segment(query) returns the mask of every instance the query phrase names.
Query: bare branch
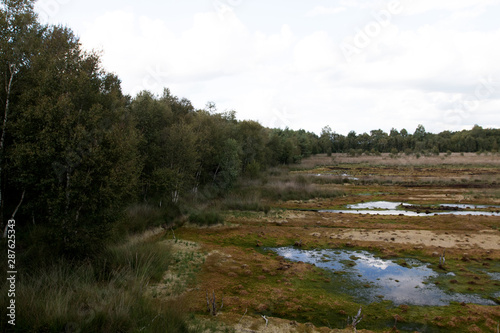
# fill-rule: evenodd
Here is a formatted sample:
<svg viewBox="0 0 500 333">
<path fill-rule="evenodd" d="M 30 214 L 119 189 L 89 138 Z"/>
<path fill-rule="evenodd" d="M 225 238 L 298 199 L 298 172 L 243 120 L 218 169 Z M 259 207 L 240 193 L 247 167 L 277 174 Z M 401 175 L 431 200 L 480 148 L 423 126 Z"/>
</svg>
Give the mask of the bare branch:
<svg viewBox="0 0 500 333">
<path fill-rule="evenodd" d="M 268 325 L 268 320 L 266 316 L 264 315 L 262 315 L 262 317 L 266 322 L 266 328 Z"/>
<path fill-rule="evenodd" d="M 210 314 L 211 312 L 210 303 L 208 295 L 208 290 L 206 293 L 207 309 Z"/>
<path fill-rule="evenodd" d="M 212 298 L 209 298 L 208 291 L 206 292 L 207 310 L 207 311 L 214 316 L 216 316 L 218 311 L 217 307 L 216 296 L 215 291 L 213 291 Z M 223 294 L 221 300 L 221 305 L 219 309 L 219 312 L 223 307 Z"/>
<path fill-rule="evenodd" d="M 215 291 L 213 291 L 213 295 L 212 306 L 213 311 L 212 315 L 215 316 L 216 316 L 217 312 L 216 301 Z"/>
<path fill-rule="evenodd" d="M 362 311 L 362 307 L 360 307 L 356 316 L 352 318 L 352 322 L 351 326 L 353 327 L 355 333 L 357 331 L 356 327 L 362 319 L 362 314 L 361 316 Z"/>
<path fill-rule="evenodd" d="M 22 203 L 24 199 L 25 194 L 25 190 L 24 189 L 20 200 L 20 201 L 14 211 L 11 216 L 11 220 L 14 220 L 16 214 Z M 6 224 L 3 234 L 3 238 L 6 238 L 7 236 L 7 230 L 8 224 Z"/>
<path fill-rule="evenodd" d="M 238 323 L 238 324 L 241 323 L 242 320 L 245 315 L 246 315 L 248 308 L 246 308 L 245 312 L 241 318 L 240 319 Z"/>
<path fill-rule="evenodd" d="M 9 82 L 6 88 L 6 100 L 4 113 L 4 117 L 2 125 L 2 131 L 0 139 L 0 210 L 2 214 L 0 214 L 3 219 L 3 199 L 2 186 L 1 181 L 3 177 L 2 174 L 2 170 L 4 147 L 6 132 L 6 130 L 9 112 L 9 107 L 12 84 L 14 77 L 17 71 L 17 66 L 14 64 L 10 64 L 9 68 L 10 70 L 10 77 Z M 24 192 L 23 195 L 24 197 Z"/>
<path fill-rule="evenodd" d="M 439 261 L 439 267 L 443 269 L 445 264 L 445 253 L 446 249 L 444 249 L 443 252 L 442 256 L 440 256 Z"/>
<path fill-rule="evenodd" d="M 16 207 L 13 213 L 12 214 L 11 219 L 14 219 L 16 214 L 17 214 L 17 212 L 21 205 L 24 199 L 25 194 L 25 190 L 24 189 L 20 200 L 20 201 Z"/>
</svg>

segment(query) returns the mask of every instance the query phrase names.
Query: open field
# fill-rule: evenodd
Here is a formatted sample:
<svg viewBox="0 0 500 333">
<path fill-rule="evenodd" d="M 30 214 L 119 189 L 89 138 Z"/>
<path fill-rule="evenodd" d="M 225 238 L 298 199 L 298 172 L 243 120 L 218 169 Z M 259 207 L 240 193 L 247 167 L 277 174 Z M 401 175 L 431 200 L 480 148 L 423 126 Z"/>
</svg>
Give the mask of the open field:
<svg viewBox="0 0 500 333">
<path fill-rule="evenodd" d="M 238 191 L 240 201 L 248 192 L 250 202 L 260 201 L 254 207 L 267 206 L 270 211 L 243 209 L 224 211 L 225 224 L 203 229 L 187 225 L 174 231 L 175 237 L 189 242 L 194 262 L 199 266 L 199 273 L 181 295 L 197 318 L 216 323 L 227 330 L 247 332 L 353 332 L 352 317 L 362 308 L 362 318 L 355 328 L 360 332 L 496 332 L 500 318 L 500 219 L 499 215 L 485 216 L 499 210 L 500 200 L 500 156 L 456 155 L 447 157 L 393 158 L 386 156 L 365 156 L 356 158 L 344 156 L 316 156 L 289 170 L 273 171 L 263 179 L 244 183 Z M 411 288 L 431 289 L 448 296 L 459 295 L 465 298 L 438 305 L 414 305 L 411 300 L 397 302 L 382 292 L 378 294 L 377 281 L 367 282 L 350 278 L 349 267 L 355 268 L 365 250 L 380 261 L 411 268 L 414 261 L 432 270 L 436 274 Z M 428 207 L 439 204 L 449 205 L 458 204 L 482 205 L 478 208 L 482 215 L 463 214 L 412 216 L 371 214 L 353 214 L 326 212 L 322 210 L 345 208 L 347 204 L 367 203 L 372 201 L 401 202 Z M 342 270 L 327 270 L 305 262 L 288 260 L 271 249 L 284 247 L 299 251 L 318 250 L 354 253 Z M 207 301 L 212 302 L 214 293 L 218 310 L 216 317 L 208 314 Z M 290 196 L 255 195 L 259 190 L 263 193 L 270 190 L 290 192 Z M 172 297 L 168 292 L 157 292 L 154 297 Z M 163 238 L 173 241 L 173 234 L 169 230 Z M 155 289 L 168 288 L 165 281 Z M 332 260 L 323 256 L 322 261 L 327 263 Z M 173 280 L 171 272 L 165 278 Z M 444 253 L 446 263 L 440 262 Z M 482 302 L 468 302 L 479 298 Z"/>
</svg>

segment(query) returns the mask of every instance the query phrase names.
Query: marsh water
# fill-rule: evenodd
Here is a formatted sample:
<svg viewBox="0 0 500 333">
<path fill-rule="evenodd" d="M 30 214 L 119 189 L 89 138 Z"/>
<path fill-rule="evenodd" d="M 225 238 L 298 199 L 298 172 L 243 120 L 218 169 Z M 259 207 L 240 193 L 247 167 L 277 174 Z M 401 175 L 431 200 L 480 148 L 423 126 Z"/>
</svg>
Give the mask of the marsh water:
<svg viewBox="0 0 500 333">
<path fill-rule="evenodd" d="M 374 202 L 360 203 L 345 206 L 348 209 L 340 210 L 320 210 L 319 212 L 341 213 L 350 214 L 388 215 L 420 216 L 439 215 L 473 215 L 496 216 L 500 216 L 500 212 L 484 211 L 478 209 L 487 209 L 491 208 L 496 209 L 500 209 L 500 206 L 473 205 L 465 204 L 443 204 L 437 206 L 444 208 L 448 207 L 452 208 L 463 209 L 465 210 L 437 211 L 439 212 L 422 212 L 410 210 L 405 210 L 404 206 L 411 205 L 406 203 L 400 202 L 378 201 Z"/>
<path fill-rule="evenodd" d="M 474 294 L 446 293 L 429 280 L 443 275 L 432 270 L 428 265 L 413 259 L 406 259 L 403 266 L 391 260 L 381 259 L 366 251 L 353 251 L 328 249 L 324 250 L 306 250 L 290 247 L 281 247 L 268 249 L 291 261 L 309 263 L 330 272 L 331 283 L 325 284 L 324 288 L 328 289 L 332 292 L 338 292 L 350 295 L 358 301 L 366 303 L 378 302 L 382 300 L 387 300 L 392 302 L 396 305 L 440 306 L 447 305 L 451 302 L 461 302 L 488 305 L 496 305 L 493 301 Z M 447 275 L 454 276 L 452 272 Z"/>
</svg>

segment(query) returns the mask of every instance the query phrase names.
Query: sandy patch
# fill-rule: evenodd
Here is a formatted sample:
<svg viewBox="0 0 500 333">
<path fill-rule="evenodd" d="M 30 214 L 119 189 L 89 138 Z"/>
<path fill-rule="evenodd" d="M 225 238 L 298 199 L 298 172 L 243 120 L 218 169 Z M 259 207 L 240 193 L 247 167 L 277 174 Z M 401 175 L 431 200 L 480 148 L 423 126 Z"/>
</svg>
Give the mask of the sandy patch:
<svg viewBox="0 0 500 333">
<path fill-rule="evenodd" d="M 305 212 L 290 210 L 288 210 L 284 212 L 284 217 L 287 219 L 302 219 L 306 217 L 306 213 Z"/>
<path fill-rule="evenodd" d="M 474 233 L 469 233 L 459 234 L 447 232 L 436 232 L 424 230 L 366 230 L 346 229 L 330 235 L 331 238 L 345 239 L 363 241 L 384 242 L 425 246 L 441 247 L 446 248 L 462 248 L 464 249 L 476 247 L 489 250 L 500 250 L 500 232 L 492 230 L 485 230 Z"/>
</svg>

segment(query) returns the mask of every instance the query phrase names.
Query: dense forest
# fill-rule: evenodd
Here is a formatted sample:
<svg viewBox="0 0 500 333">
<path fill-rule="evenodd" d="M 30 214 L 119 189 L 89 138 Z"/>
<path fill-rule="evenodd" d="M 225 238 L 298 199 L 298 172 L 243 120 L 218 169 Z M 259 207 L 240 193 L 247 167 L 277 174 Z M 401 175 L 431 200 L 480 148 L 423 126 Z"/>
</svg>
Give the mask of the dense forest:
<svg viewBox="0 0 500 333">
<path fill-rule="evenodd" d="M 73 258 L 91 257 L 100 252 L 125 208 L 132 203 L 141 202 L 176 210 L 181 200 L 198 196 L 215 197 L 224 195 L 240 177 L 254 177 L 269 166 L 296 163 L 309 155 L 323 153 L 376 154 L 386 152 L 394 153 L 497 152 L 500 141 L 500 129 L 485 129 L 476 125 L 473 129 L 456 132 L 428 133 L 421 124 L 414 132 L 392 129 L 389 134 L 379 129 L 358 135 L 353 131 L 346 136 L 336 133 L 327 125 L 319 135 L 301 130 L 265 128 L 256 121 L 238 120 L 234 111 L 217 112 L 212 102 L 204 109 L 196 109 L 188 99 L 176 97 L 168 88 L 160 96 L 144 91 L 133 97 L 122 93 L 119 78 L 102 68 L 98 54 L 84 51 L 77 36 L 67 27 L 42 25 L 38 21 L 31 0 L 2 0 L 0 16 L 0 73 L 1 79 L 0 100 L 2 119 L 0 150 L 0 192 L 2 228 L 9 218 L 16 217 L 18 232 L 24 229 L 30 238 L 29 245 L 37 251 Z"/>
</svg>

